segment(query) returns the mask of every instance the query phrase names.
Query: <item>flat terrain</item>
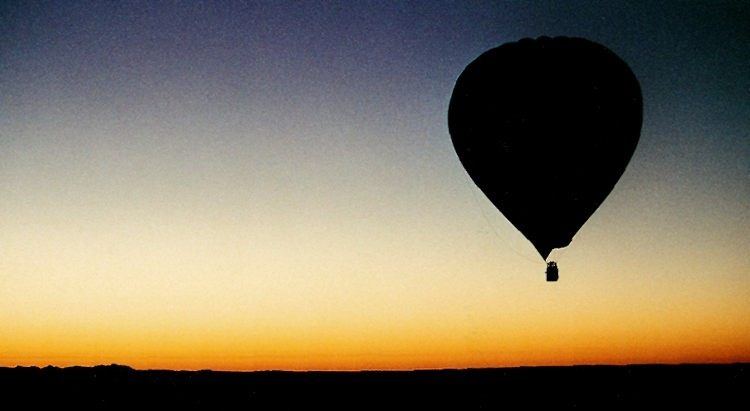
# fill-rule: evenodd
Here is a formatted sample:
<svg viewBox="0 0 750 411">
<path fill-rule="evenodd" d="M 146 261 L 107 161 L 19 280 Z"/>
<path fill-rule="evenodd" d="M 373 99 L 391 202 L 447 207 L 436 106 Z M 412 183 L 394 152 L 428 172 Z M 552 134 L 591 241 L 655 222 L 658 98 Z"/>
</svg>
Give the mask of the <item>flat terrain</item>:
<svg viewBox="0 0 750 411">
<path fill-rule="evenodd" d="M 89 367 L 45 368 L 30 367 L 0 368 L 0 397 L 5 404 L 16 404 L 15 410 L 24 406 L 67 405 L 89 408 L 164 406 L 216 406 L 239 405 L 251 409 L 260 407 L 281 409 L 316 407 L 358 409 L 368 407 L 397 408 L 446 407 L 461 409 L 527 408 L 541 406 L 564 408 L 594 407 L 604 409 L 625 409 L 659 406 L 685 406 L 715 409 L 750 409 L 750 364 L 728 364 L 724 365 L 648 365 L 614 366 L 533 367 L 459 370 L 358 372 L 237 372 L 137 370 L 117 365 Z"/>
</svg>

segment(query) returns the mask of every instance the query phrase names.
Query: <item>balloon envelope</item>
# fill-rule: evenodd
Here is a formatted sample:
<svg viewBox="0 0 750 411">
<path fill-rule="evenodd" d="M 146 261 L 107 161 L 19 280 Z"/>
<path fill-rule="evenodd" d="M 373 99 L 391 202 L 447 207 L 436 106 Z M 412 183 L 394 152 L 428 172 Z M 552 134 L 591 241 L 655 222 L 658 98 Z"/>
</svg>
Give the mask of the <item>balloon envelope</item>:
<svg viewBox="0 0 750 411">
<path fill-rule="evenodd" d="M 530 240 L 545 260 L 553 249 L 567 246 L 573 237 L 609 194 L 627 166 L 639 139 L 642 119 L 642 99 L 639 83 L 627 64 L 604 46 L 581 38 L 543 37 L 504 44 L 485 52 L 467 66 L 457 80 L 449 105 L 448 124 L 452 141 L 461 162 L 474 182 L 515 227 Z"/>
</svg>

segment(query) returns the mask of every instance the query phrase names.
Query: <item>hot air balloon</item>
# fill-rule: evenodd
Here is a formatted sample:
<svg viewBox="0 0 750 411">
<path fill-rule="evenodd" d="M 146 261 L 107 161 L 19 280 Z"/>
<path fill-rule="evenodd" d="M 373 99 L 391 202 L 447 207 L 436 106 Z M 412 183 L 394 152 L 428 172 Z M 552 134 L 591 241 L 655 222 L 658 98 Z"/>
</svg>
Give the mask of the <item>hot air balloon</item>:
<svg viewBox="0 0 750 411">
<path fill-rule="evenodd" d="M 642 97 L 638 80 L 624 61 L 604 46 L 582 38 L 542 37 L 507 43 L 483 53 L 467 66 L 457 80 L 449 103 L 448 124 L 452 142 L 460 160 L 470 177 L 495 206 L 534 246 L 545 261 L 553 249 L 568 246 L 574 236 L 610 193 L 624 171 L 638 143 L 642 120 Z M 557 265 L 550 262 L 547 269 L 549 282 L 557 279 Z"/>
</svg>

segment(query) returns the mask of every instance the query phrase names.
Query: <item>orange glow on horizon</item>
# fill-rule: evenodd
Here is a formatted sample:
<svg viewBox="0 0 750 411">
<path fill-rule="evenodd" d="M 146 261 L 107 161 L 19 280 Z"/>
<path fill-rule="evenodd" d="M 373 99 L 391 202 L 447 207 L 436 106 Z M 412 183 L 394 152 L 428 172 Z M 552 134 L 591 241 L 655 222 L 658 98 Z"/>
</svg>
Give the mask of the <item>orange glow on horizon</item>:
<svg viewBox="0 0 750 411">
<path fill-rule="evenodd" d="M 88 365 L 119 363 L 139 369 L 216 370 L 250 371 L 255 370 L 327 370 L 476 368 L 553 365 L 661 363 L 725 363 L 750 361 L 750 332 L 747 325 L 731 319 L 722 324 L 710 315 L 702 319 L 666 313 L 654 313 L 652 318 L 640 318 L 637 313 L 626 313 L 607 319 L 600 314 L 579 312 L 576 317 L 566 320 L 553 312 L 528 313 L 524 319 L 499 316 L 495 313 L 432 317 L 424 313 L 407 321 L 393 317 L 389 321 L 355 320 L 343 317 L 315 324 L 309 321 L 272 323 L 259 321 L 257 326 L 236 327 L 231 323 L 170 323 L 164 319 L 152 318 L 152 322 L 130 323 L 116 327 L 105 322 L 86 324 L 58 321 L 65 325 L 18 323 L 0 330 L 0 366 Z M 661 328 L 666 323 L 672 323 L 671 330 Z"/>
</svg>

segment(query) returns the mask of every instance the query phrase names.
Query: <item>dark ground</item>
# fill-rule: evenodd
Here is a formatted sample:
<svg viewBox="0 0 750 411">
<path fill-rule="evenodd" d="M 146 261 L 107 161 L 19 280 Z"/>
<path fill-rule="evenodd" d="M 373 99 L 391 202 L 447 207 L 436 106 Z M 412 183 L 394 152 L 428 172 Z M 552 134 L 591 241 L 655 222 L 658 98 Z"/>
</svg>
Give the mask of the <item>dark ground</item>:
<svg viewBox="0 0 750 411">
<path fill-rule="evenodd" d="M 691 409 L 750 409 L 750 364 L 725 365 L 644 365 L 620 366 L 530 367 L 495 369 L 375 372 L 287 372 L 141 371 L 118 365 L 93 367 L 45 368 L 30 367 L 0 368 L 0 404 L 16 405 L 10 408 L 0 405 L 4 409 L 32 409 L 42 406 L 72 406 L 76 408 L 138 408 L 158 406 L 180 407 L 197 406 L 212 408 L 219 406 L 241 406 L 245 409 L 339 408 L 358 409 L 375 407 L 384 409 L 437 407 L 459 409 L 488 409 L 553 407 L 562 408 L 638 409 L 642 408 L 687 406 Z"/>
</svg>

